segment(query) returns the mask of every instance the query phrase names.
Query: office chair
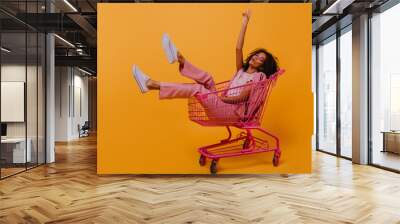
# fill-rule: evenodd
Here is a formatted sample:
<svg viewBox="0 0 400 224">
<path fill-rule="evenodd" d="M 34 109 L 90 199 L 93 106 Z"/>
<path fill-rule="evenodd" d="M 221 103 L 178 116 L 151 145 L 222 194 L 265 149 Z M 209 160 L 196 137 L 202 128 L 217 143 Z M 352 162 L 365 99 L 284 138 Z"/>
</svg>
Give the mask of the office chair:
<svg viewBox="0 0 400 224">
<path fill-rule="evenodd" d="M 85 137 L 89 136 L 89 130 L 90 128 L 89 121 L 85 121 L 84 125 L 80 127 L 80 125 L 78 125 L 79 134 L 79 138 L 81 137 Z"/>
</svg>

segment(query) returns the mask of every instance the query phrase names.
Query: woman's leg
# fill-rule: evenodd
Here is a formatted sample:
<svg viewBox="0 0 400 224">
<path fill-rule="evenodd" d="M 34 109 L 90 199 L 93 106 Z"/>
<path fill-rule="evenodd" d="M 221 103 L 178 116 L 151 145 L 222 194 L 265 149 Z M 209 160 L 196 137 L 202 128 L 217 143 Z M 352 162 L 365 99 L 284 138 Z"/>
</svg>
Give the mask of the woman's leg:
<svg viewBox="0 0 400 224">
<path fill-rule="evenodd" d="M 215 90 L 215 83 L 212 76 L 209 73 L 198 68 L 193 65 L 184 58 L 180 52 L 178 52 L 179 71 L 182 75 L 191 79 L 195 81 L 200 84 L 204 85 L 205 89 Z"/>
<path fill-rule="evenodd" d="M 149 79 L 147 82 L 147 87 L 151 90 L 159 90 L 159 95 L 160 99 L 166 99 L 187 98 L 195 96 L 197 94 L 210 94 L 200 101 L 200 102 L 204 108 L 207 115 L 208 119 L 221 122 L 235 122 L 239 120 L 239 116 L 235 112 L 237 108 L 237 105 L 231 104 L 227 104 L 221 101 L 216 94 L 212 94 L 210 90 L 205 88 L 204 85 L 198 84 L 190 84 L 174 83 L 160 82 Z"/>
<path fill-rule="evenodd" d="M 174 83 L 160 82 L 149 79 L 147 83 L 147 87 L 151 90 L 159 90 L 159 95 L 160 99 L 167 99 L 184 98 L 188 98 L 192 97 L 197 94 L 202 94 L 209 93 L 210 91 L 200 84 L 194 84 Z"/>
</svg>

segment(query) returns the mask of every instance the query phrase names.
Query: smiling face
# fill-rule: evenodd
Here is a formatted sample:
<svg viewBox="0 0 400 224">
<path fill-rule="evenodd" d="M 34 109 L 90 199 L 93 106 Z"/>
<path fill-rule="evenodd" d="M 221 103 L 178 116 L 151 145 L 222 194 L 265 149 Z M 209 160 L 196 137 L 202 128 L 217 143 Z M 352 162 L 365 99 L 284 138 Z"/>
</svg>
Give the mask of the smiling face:
<svg viewBox="0 0 400 224">
<path fill-rule="evenodd" d="M 278 71 L 279 67 L 277 62 L 277 58 L 273 56 L 270 52 L 263 48 L 258 48 L 254 50 L 246 57 L 243 66 L 244 71 L 252 73 L 255 69 L 257 72 L 261 72 L 265 74 L 268 78 L 273 74 Z"/>
<path fill-rule="evenodd" d="M 264 52 L 260 52 L 252 56 L 250 60 L 249 61 L 249 65 L 254 68 L 257 69 L 261 66 L 263 65 L 267 58 L 267 56 Z"/>
</svg>

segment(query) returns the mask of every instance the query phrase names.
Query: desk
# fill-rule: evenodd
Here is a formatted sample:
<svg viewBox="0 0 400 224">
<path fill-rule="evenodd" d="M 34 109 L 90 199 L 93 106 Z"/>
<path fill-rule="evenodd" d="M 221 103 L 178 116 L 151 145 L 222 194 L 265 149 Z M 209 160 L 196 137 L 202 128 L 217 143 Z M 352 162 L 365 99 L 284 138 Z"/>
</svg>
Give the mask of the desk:
<svg viewBox="0 0 400 224">
<path fill-rule="evenodd" d="M 25 138 L 7 138 L 5 139 L 1 139 L 1 151 L 2 149 L 1 155 L 6 161 L 6 163 L 20 163 L 31 162 L 31 146 L 32 142 L 30 138 L 27 139 L 27 146 L 26 155 L 25 152 Z"/>
<path fill-rule="evenodd" d="M 387 132 L 382 132 L 383 134 L 383 151 L 381 152 L 390 152 L 400 154 L 400 132 L 396 131 L 389 131 Z"/>
</svg>

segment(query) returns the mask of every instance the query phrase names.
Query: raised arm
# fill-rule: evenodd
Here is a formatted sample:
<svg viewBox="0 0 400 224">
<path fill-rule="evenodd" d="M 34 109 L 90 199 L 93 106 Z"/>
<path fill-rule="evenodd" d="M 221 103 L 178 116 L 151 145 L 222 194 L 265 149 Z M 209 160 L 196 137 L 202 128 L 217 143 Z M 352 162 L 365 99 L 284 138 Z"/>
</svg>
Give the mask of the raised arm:
<svg viewBox="0 0 400 224">
<path fill-rule="evenodd" d="M 242 15 L 242 24 L 241 28 L 237 42 L 236 49 L 236 64 L 237 70 L 240 70 L 243 66 L 243 53 L 242 49 L 243 49 L 245 33 L 247 28 L 247 24 L 248 24 L 250 18 L 251 12 L 250 10 L 246 10 Z"/>
</svg>

